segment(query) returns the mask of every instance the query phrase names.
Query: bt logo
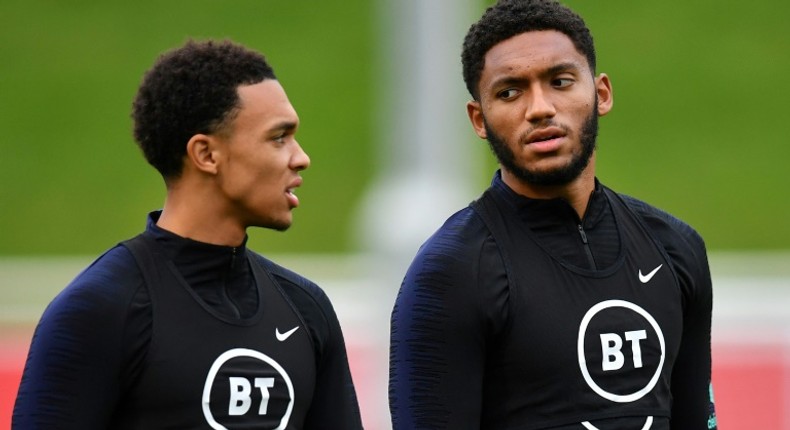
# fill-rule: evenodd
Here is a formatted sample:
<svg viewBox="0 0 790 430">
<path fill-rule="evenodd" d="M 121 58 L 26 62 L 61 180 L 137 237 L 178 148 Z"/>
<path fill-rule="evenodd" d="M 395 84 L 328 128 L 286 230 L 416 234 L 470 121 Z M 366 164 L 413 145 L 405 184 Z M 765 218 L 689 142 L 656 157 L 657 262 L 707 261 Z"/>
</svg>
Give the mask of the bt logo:
<svg viewBox="0 0 790 430">
<path fill-rule="evenodd" d="M 617 333 L 600 333 L 602 353 L 603 357 L 602 368 L 605 371 L 618 370 L 622 368 L 625 362 L 625 357 L 622 351 L 623 339 Z M 625 332 L 624 336 L 627 341 L 631 342 L 631 347 L 634 367 L 639 368 L 643 367 L 642 356 L 640 342 L 647 338 L 646 330 L 638 330 L 634 331 L 629 331 Z"/>
<path fill-rule="evenodd" d="M 230 393 L 230 399 L 228 411 L 228 415 L 235 416 L 244 415 L 250 410 L 252 402 L 251 391 L 252 393 L 252 385 L 248 379 L 244 377 L 229 377 Z M 265 378 L 254 378 L 254 383 L 255 387 L 260 389 L 261 399 L 258 411 L 258 415 L 266 415 L 268 410 L 268 405 L 270 396 L 269 389 L 273 387 L 275 378 L 267 377 Z"/>
<path fill-rule="evenodd" d="M 255 428 L 281 430 L 287 428 L 294 405 L 294 389 L 291 379 L 282 366 L 270 357 L 258 351 L 241 348 L 236 348 L 225 352 L 216 359 L 208 372 L 202 396 L 202 409 L 207 422 L 214 430 L 224 430 L 238 428 Z"/>
<path fill-rule="evenodd" d="M 644 309 L 633 303 L 621 300 L 606 300 L 591 307 L 584 316 L 580 325 L 578 337 L 577 350 L 580 369 L 586 383 L 598 395 L 613 402 L 628 403 L 641 399 L 655 387 L 661 375 L 665 360 L 665 341 L 661 328 L 653 317 Z M 613 327 L 629 327 L 620 331 L 614 332 Z"/>
</svg>

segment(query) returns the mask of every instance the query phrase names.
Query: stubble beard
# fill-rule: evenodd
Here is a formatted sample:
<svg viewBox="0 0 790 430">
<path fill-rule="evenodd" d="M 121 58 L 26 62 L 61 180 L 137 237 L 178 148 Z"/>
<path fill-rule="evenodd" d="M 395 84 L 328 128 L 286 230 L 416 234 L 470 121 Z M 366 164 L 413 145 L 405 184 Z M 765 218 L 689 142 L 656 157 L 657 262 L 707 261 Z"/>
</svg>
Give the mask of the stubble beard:
<svg viewBox="0 0 790 430">
<path fill-rule="evenodd" d="M 522 181 L 529 184 L 539 186 L 559 186 L 566 185 L 578 178 L 587 166 L 595 150 L 598 130 L 598 116 L 594 107 L 583 123 L 580 135 L 581 151 L 573 156 L 569 163 L 564 166 L 548 171 L 536 171 L 520 165 L 517 162 L 515 153 L 507 144 L 502 137 L 495 132 L 484 119 L 484 123 L 490 148 L 503 168 Z M 597 106 L 597 97 L 594 106 Z M 545 125 L 555 125 L 550 123 Z"/>
</svg>

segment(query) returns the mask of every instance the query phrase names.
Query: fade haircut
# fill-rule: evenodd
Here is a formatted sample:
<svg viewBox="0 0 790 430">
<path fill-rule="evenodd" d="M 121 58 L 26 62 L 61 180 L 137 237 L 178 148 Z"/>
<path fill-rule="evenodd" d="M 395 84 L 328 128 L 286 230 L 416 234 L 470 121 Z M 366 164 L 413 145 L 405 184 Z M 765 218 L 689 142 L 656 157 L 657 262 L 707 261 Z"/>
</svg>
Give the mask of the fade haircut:
<svg viewBox="0 0 790 430">
<path fill-rule="evenodd" d="M 240 106 L 237 88 L 241 85 L 255 84 L 267 79 L 277 79 L 263 55 L 231 41 L 200 41 L 188 40 L 183 46 L 162 54 L 144 76 L 132 105 L 132 116 L 134 124 L 134 137 L 148 162 L 159 171 L 166 181 L 180 177 L 182 172 L 187 143 L 192 136 L 199 133 L 210 134 L 220 133 L 235 117 Z"/>
<path fill-rule="evenodd" d="M 585 56 L 591 71 L 595 73 L 596 59 L 592 35 L 581 17 L 568 8 L 553 0 L 500 0 L 495 5 L 488 8 L 480 19 L 470 27 L 464 40 L 461 55 L 464 81 L 469 92 L 475 100 L 479 100 L 479 82 L 484 66 L 486 53 L 495 45 L 514 36 L 530 31 L 555 30 L 567 35 L 572 41 L 576 49 Z"/>
</svg>

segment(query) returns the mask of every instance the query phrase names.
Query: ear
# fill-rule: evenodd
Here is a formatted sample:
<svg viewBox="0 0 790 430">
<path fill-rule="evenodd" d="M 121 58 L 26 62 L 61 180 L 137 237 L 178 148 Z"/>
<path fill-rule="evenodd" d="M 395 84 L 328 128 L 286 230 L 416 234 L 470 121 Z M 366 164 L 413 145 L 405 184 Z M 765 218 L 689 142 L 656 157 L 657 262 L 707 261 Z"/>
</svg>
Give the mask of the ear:
<svg viewBox="0 0 790 430">
<path fill-rule="evenodd" d="M 471 100 L 466 104 L 467 109 L 467 113 L 475 132 L 480 138 L 485 139 L 487 138 L 487 135 L 485 125 L 484 116 L 482 111 L 482 107 L 480 102 L 475 100 Z"/>
<path fill-rule="evenodd" d="M 214 137 L 203 134 L 196 134 L 190 138 L 187 144 L 186 153 L 186 162 L 192 165 L 196 170 L 211 174 L 217 174 L 217 143 Z"/>
<path fill-rule="evenodd" d="M 611 82 L 606 74 L 602 73 L 595 78 L 596 90 L 598 97 L 598 103 L 597 110 L 599 116 L 604 116 L 612 109 L 613 103 L 613 95 Z"/>
</svg>

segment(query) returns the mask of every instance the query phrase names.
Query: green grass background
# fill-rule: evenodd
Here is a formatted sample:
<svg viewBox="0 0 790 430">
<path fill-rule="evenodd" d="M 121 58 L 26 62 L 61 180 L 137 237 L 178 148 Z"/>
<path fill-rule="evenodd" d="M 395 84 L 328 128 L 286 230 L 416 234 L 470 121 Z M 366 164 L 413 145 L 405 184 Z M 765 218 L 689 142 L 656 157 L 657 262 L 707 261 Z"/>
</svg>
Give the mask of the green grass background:
<svg viewBox="0 0 790 430">
<path fill-rule="evenodd" d="M 259 251 L 279 253 L 334 253 L 355 251 L 353 218 L 364 191 L 376 173 L 375 142 L 381 131 L 375 120 L 387 82 L 379 78 L 376 0 L 328 0 L 138 1 L 130 2 L 2 0 L 0 8 L 0 255 L 95 254 L 143 229 L 146 212 L 161 206 L 165 190 L 157 173 L 146 164 L 131 138 L 130 104 L 141 77 L 159 53 L 192 38 L 230 38 L 266 53 L 303 122 L 297 138 L 313 159 L 299 193 L 302 204 L 288 233 L 250 230 L 250 245 Z M 757 2 L 703 1 L 570 0 L 566 2 L 585 17 L 596 39 L 600 70 L 612 78 L 615 97 L 614 111 L 601 122 L 597 175 L 610 186 L 664 208 L 697 227 L 712 250 L 787 249 L 790 242 L 790 209 L 788 169 L 790 142 L 786 125 L 790 114 L 790 3 L 778 0 Z M 479 153 L 489 159 L 479 181 L 482 190 L 494 165 L 489 154 Z M 469 146 L 480 147 L 469 127 Z"/>
</svg>

